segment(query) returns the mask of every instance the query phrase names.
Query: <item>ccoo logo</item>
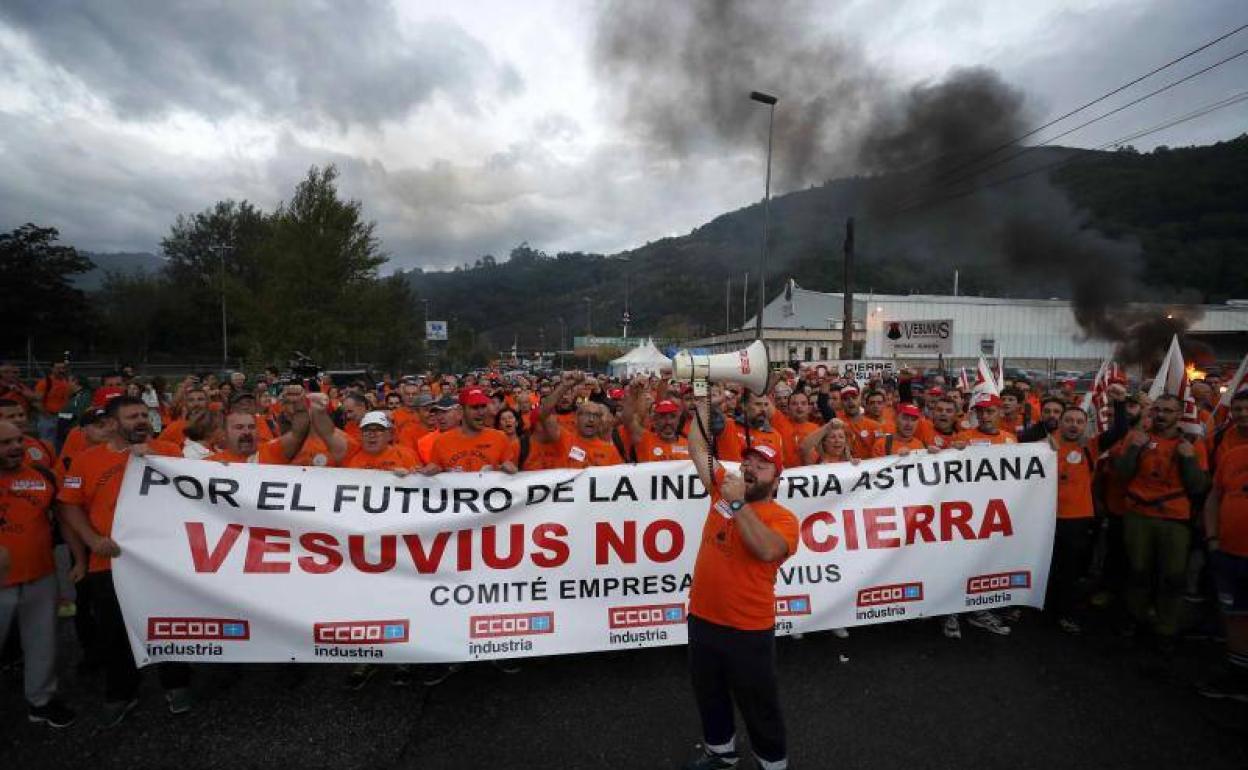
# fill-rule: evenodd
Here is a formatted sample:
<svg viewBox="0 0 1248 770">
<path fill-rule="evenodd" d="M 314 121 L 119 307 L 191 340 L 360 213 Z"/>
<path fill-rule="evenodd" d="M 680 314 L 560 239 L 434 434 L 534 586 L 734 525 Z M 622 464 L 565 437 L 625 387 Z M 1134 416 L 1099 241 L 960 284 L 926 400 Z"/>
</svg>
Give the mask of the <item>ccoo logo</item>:
<svg viewBox="0 0 1248 770">
<path fill-rule="evenodd" d="M 1027 589 L 1031 587 L 1031 575 L 1030 571 L 1021 570 L 1009 572 L 996 573 L 974 576 L 967 580 L 966 593 L 971 594 L 977 594 L 1016 589 Z"/>
<path fill-rule="evenodd" d="M 923 582 L 908 582 L 902 583 L 869 587 L 859 590 L 857 596 L 857 607 L 865 607 L 898 603 L 921 601 L 924 597 Z"/>
<path fill-rule="evenodd" d="M 409 641 L 409 620 L 362 620 L 360 621 L 343 621 L 313 623 L 313 635 L 315 643 L 338 645 L 365 644 L 369 645 L 403 643 Z"/>
<path fill-rule="evenodd" d="M 775 614 L 778 616 L 792 616 L 807 615 L 811 614 L 811 608 L 810 597 L 807 595 L 796 595 L 794 596 L 777 596 L 775 602 Z"/>
<path fill-rule="evenodd" d="M 469 636 L 474 639 L 485 638 L 550 634 L 554 632 L 554 612 L 543 612 L 472 616 L 469 620 Z"/>
<path fill-rule="evenodd" d="M 148 617 L 147 636 L 149 641 L 182 640 L 243 641 L 250 638 L 248 620 L 195 617 Z"/>
<path fill-rule="evenodd" d="M 611 607 L 608 611 L 609 628 L 613 629 L 642 627 L 679 624 L 685 622 L 686 618 L 684 604 L 671 604 Z"/>
</svg>

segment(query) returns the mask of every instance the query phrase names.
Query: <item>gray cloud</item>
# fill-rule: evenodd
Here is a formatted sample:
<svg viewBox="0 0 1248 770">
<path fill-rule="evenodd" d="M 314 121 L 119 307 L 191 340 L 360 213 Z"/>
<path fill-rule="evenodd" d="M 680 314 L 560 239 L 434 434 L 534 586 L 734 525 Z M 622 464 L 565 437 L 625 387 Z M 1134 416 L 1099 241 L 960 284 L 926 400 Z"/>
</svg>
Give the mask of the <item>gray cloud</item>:
<svg viewBox="0 0 1248 770">
<path fill-rule="evenodd" d="M 632 3 L 608 4 L 591 45 L 594 86 L 603 97 L 602 125 L 548 112 L 545 102 L 514 124 L 507 144 L 477 156 L 452 155 L 437 146 L 421 147 L 421 157 L 451 156 L 426 164 L 347 149 L 334 153 L 314 146 L 317 123 L 352 127 L 402 119 L 433 94 L 445 94 L 460 111 L 483 122 L 489 101 L 523 87 L 515 71 L 464 30 L 444 22 L 402 26 L 386 3 L 90 2 L 8 0 L 0 3 L 0 25 L 25 34 L 37 55 L 65 72 L 39 72 L 48 84 L 30 111 L 17 116 L 0 104 L 0 231 L 31 221 L 61 228 L 65 241 L 93 250 L 155 250 L 177 214 L 202 210 L 220 198 L 249 199 L 268 209 L 287 196 L 311 165 L 338 164 L 342 193 L 362 200 L 396 266 L 445 267 L 489 253 L 501 256 L 522 240 L 548 250 L 616 251 L 689 229 L 760 196 L 767 110 L 746 98 L 752 88 L 779 94 L 776 142 L 779 191 L 865 167 L 888 167 L 906 160 L 886 153 L 864 165 L 857 140 L 874 120 L 902 114 L 881 109 L 914 92 L 890 86 L 872 57 L 902 50 L 909 30 L 944 23 L 955 46 L 960 24 L 976 23 L 963 3 L 891 5 L 877 24 L 856 23 L 854 45 L 836 41 L 850 31 L 809 22 L 810 3 Z M 1122 3 L 1059 16 L 1028 45 L 1005 50 L 989 64 L 1027 95 L 1027 102 L 1055 112 L 1089 98 L 1231 27 L 1242 17 L 1242 0 L 1211 0 L 1195 4 L 1151 2 L 1135 8 Z M 183 108 L 213 118 L 240 113 L 258 120 L 267 139 L 279 134 L 272 158 L 209 153 L 210 159 L 182 157 L 146 137 L 146 122 Z M 1116 136 L 1239 89 L 1247 61 L 1243 60 L 1151 111 L 1133 112 Z M 1228 137 L 1243 131 L 1246 106 L 1160 137 L 1171 144 Z M 131 120 L 124 130 L 71 118 L 85 89 Z M 20 79 L 24 70 L 5 59 L 0 48 L 0 75 Z M 563 142 L 576 147 L 563 157 L 549 152 Z M 927 86 L 945 83 L 944 72 L 932 72 Z M 586 148 L 585 137 L 601 135 L 606 143 Z M 303 142 L 280 131 L 298 125 Z"/>
<path fill-rule="evenodd" d="M 480 91 L 506 95 L 523 87 L 516 70 L 495 60 L 487 49 L 458 25 L 426 21 L 404 36 L 392 5 L 384 0 L 356 0 L 346 3 L 231 0 L 209 3 L 181 0 L 96 3 L 89 0 L 8 0 L 0 5 L 0 21 L 25 34 L 40 53 L 112 103 L 120 116 L 141 119 L 160 116 L 179 107 L 213 118 L 242 112 L 301 120 L 372 125 L 401 117 L 436 93 L 442 93 L 462 111 L 476 111 Z"/>
<path fill-rule="evenodd" d="M 620 94 L 619 117 L 638 129 L 645 139 L 679 156 L 732 149 L 765 147 L 769 125 L 765 107 L 747 98 L 752 90 L 762 91 L 780 97 L 775 113 L 776 163 L 782 188 L 825 179 L 827 174 L 850 170 L 852 158 L 842 152 L 869 113 L 882 79 L 855 48 L 812 22 L 812 4 L 803 0 L 767 3 L 744 0 L 701 0 L 677 3 L 620 0 L 608 4 L 597 22 L 593 53 L 598 73 Z"/>
</svg>

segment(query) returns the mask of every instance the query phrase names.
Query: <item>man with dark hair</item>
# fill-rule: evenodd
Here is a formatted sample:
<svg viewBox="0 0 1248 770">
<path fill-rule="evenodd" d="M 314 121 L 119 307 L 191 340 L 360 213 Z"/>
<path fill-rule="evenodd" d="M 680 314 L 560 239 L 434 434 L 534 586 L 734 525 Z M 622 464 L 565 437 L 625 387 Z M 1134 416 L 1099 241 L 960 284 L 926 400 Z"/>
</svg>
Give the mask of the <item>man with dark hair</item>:
<svg viewBox="0 0 1248 770">
<path fill-rule="evenodd" d="M 772 424 L 770 417 L 770 411 L 774 406 L 766 394 L 743 391 L 741 415 L 735 420 L 728 414 L 725 427 L 718 437 L 717 447 L 719 458 L 726 461 L 738 461 L 742 459 L 746 450 L 753 447 L 765 445 L 776 449 L 782 458 L 786 452 L 784 437 Z"/>
<path fill-rule="evenodd" d="M 774 500 L 784 466 L 781 450 L 766 443 L 745 447 L 739 474 L 731 474 L 710 459 L 709 438 L 702 430 L 711 420 L 703 400 L 689 432 L 689 451 L 699 476 L 711 499 L 695 564 L 690 595 L 688 623 L 688 652 L 692 681 L 703 730 L 702 754 L 685 767 L 691 770 L 710 770 L 734 767 L 739 759 L 735 742 L 734 705 L 741 711 L 758 765 L 766 770 L 783 770 L 788 767 L 785 729 L 780 707 L 775 662 L 775 581 L 778 568 L 797 548 L 798 518 Z"/>
<path fill-rule="evenodd" d="M 358 442 L 360 438 L 360 421 L 369 410 L 369 405 L 364 396 L 357 392 L 349 392 L 341 398 L 342 429 L 345 434 Z"/>
<path fill-rule="evenodd" d="M 1248 389 L 1241 389 L 1234 394 L 1230 402 L 1230 421 L 1216 432 L 1212 440 L 1212 464 L 1215 468 L 1225 454 L 1240 446 L 1248 445 Z"/>
<path fill-rule="evenodd" d="M 931 417 L 933 428 L 931 440 L 927 442 L 929 451 L 937 451 L 948 448 L 963 448 L 967 445 L 961 437 L 957 424 L 958 405 L 953 397 L 943 394 L 934 398 L 931 403 Z"/>
<path fill-rule="evenodd" d="M 1127 598 L 1128 609 L 1136 622 L 1145 623 L 1150 621 L 1150 600 L 1155 596 L 1155 629 L 1163 653 L 1171 650 L 1177 633 L 1190 544 L 1191 496 L 1202 494 L 1208 487 L 1208 462 L 1204 442 L 1182 433 L 1179 424 L 1183 404 L 1177 396 L 1164 394 L 1153 403 L 1151 431 L 1137 429 L 1128 434 L 1125 447 L 1116 461 L 1116 471 L 1125 482 L 1128 511 L 1124 521 L 1124 537 L 1129 567 Z"/>
<path fill-rule="evenodd" d="M 99 627 L 101 651 L 106 673 L 104 725 L 113 726 L 121 723 L 138 702 L 139 673 L 133 658 L 112 578 L 111 560 L 121 555 L 121 549 L 111 537 L 113 521 L 126 465 L 131 455 L 156 454 L 180 458 L 180 448 L 152 439 L 147 406 L 141 399 L 122 395 L 111 399 L 105 408 L 105 417 L 111 426 L 108 442 L 90 448 L 75 457 L 66 473 L 58 496 L 61 517 L 86 545 L 90 552 L 87 580 Z M 171 713 L 184 714 L 193 707 L 189 688 L 190 670 L 186 663 L 165 663 L 158 667 Z"/>
</svg>

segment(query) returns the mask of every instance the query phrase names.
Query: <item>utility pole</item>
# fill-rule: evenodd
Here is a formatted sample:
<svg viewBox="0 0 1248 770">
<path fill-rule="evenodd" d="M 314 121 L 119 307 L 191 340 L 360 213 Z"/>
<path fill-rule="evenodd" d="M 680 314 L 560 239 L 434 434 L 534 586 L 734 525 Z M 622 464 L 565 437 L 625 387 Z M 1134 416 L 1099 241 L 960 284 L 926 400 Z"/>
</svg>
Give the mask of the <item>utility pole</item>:
<svg viewBox="0 0 1248 770">
<path fill-rule="evenodd" d="M 215 252 L 219 258 L 220 262 L 221 315 L 222 347 L 222 370 L 229 369 L 227 314 L 226 297 L 226 275 L 225 252 L 231 249 L 231 246 L 223 244 L 210 245 L 209 250 Z"/>
<path fill-rule="evenodd" d="M 744 275 L 743 286 L 743 297 L 742 301 L 743 311 L 742 321 L 744 325 L 748 316 L 748 299 L 749 277 L 749 273 L 747 270 Z"/>
<path fill-rule="evenodd" d="M 731 329 L 730 311 L 731 299 L 731 278 L 726 279 L 725 310 L 725 334 L 729 333 Z"/>
<path fill-rule="evenodd" d="M 778 100 L 776 96 L 756 91 L 750 93 L 750 100 L 769 106 L 769 122 L 764 205 L 763 239 L 759 265 L 759 287 L 757 300 L 756 339 L 763 339 L 763 313 L 765 302 L 765 275 L 769 242 L 769 214 L 771 170 L 775 107 Z"/>
<path fill-rule="evenodd" d="M 853 302 L 852 279 L 852 265 L 854 249 L 854 219 L 850 216 L 846 222 L 846 231 L 844 245 L 844 255 L 843 324 L 841 350 L 841 360 L 849 360 L 853 358 Z"/>
</svg>

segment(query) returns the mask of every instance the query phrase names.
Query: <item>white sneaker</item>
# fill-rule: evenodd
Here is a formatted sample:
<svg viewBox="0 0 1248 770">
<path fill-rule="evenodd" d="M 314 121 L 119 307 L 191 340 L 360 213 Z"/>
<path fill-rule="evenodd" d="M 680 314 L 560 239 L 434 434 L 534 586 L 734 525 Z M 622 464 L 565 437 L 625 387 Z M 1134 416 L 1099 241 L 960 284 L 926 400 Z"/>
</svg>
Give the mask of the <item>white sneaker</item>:
<svg viewBox="0 0 1248 770">
<path fill-rule="evenodd" d="M 834 636 L 839 639 L 846 639 L 849 637 L 849 633 L 847 629 L 842 627 L 838 627 L 831 630 Z"/>
<path fill-rule="evenodd" d="M 944 618 L 942 626 L 942 632 L 946 638 L 955 639 L 961 639 L 960 623 L 956 615 L 949 615 Z"/>
<path fill-rule="evenodd" d="M 968 619 L 968 624 L 975 627 L 980 628 L 996 635 L 1008 636 L 1011 632 L 1010 627 L 1006 625 L 995 615 L 988 611 L 982 611 L 972 614 Z"/>
</svg>

